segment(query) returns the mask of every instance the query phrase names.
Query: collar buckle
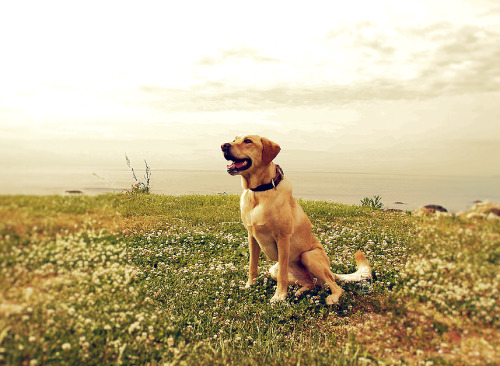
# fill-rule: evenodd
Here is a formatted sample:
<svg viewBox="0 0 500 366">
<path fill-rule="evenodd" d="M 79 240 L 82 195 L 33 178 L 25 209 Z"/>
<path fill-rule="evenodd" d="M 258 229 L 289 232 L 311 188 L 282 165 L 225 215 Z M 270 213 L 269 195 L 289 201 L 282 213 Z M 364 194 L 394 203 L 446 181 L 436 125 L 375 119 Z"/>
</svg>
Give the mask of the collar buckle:
<svg viewBox="0 0 500 366">
<path fill-rule="evenodd" d="M 279 165 L 276 165 L 276 174 L 274 178 L 272 178 L 270 183 L 266 184 L 264 184 L 255 188 L 248 188 L 252 191 L 257 192 L 268 191 L 266 190 L 276 189 L 277 186 L 281 181 L 284 177 L 284 173 L 282 169 Z"/>
</svg>

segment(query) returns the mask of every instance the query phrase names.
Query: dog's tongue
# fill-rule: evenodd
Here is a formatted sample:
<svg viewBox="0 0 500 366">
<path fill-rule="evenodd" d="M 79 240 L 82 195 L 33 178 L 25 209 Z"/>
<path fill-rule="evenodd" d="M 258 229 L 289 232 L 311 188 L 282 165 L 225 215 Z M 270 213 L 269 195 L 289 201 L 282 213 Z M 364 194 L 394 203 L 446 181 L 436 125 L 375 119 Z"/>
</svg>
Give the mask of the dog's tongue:
<svg viewBox="0 0 500 366">
<path fill-rule="evenodd" d="M 235 162 L 230 165 L 227 166 L 227 168 L 232 169 L 239 169 L 247 165 L 247 161 L 244 160 L 244 161 Z"/>
</svg>

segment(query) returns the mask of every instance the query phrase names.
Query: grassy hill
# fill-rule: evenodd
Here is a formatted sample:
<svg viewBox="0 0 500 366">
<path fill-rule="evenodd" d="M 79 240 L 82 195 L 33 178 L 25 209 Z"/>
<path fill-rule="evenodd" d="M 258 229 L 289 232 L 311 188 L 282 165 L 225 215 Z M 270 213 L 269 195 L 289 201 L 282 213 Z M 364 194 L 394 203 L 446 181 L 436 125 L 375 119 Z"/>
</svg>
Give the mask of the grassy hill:
<svg viewBox="0 0 500 366">
<path fill-rule="evenodd" d="M 319 201 L 300 201 L 313 224 L 314 233 L 325 246 L 334 272 L 345 273 L 355 270 L 354 253 L 359 249 L 364 251 L 376 274 L 374 283 L 340 284 L 346 292 L 337 306 L 325 306 L 326 289 L 315 289 L 296 299 L 292 288 L 285 302 L 273 305 L 269 302 L 276 284 L 265 272 L 271 264 L 262 256 L 257 286 L 244 290 L 248 266 L 246 231 L 240 222 L 238 196 L 173 196 L 134 194 L 88 196 L 0 196 L 0 364 L 42 365 L 47 364 L 189 364 L 281 365 L 344 364 L 355 365 L 378 364 L 496 364 L 500 362 L 499 295 L 500 219 L 417 216 Z"/>
</svg>

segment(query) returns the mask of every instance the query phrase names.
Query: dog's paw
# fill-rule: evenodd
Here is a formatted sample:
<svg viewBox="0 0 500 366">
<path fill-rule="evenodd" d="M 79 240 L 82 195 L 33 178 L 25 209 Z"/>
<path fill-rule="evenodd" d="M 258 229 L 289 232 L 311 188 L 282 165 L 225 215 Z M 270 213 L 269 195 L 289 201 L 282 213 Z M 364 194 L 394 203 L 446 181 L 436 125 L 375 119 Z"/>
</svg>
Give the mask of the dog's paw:
<svg viewBox="0 0 500 366">
<path fill-rule="evenodd" d="M 284 301 L 286 298 L 286 293 L 284 294 L 274 294 L 270 301 L 271 303 L 275 303 L 280 301 Z"/>
<path fill-rule="evenodd" d="M 300 289 L 295 292 L 295 297 L 299 297 L 305 292 L 313 288 L 315 286 L 311 286 L 307 285 L 306 286 L 302 286 Z"/>
<path fill-rule="evenodd" d="M 256 284 L 256 280 L 248 280 L 247 283 L 246 283 L 244 288 L 246 288 L 246 289 L 251 287 L 252 285 Z"/>
<path fill-rule="evenodd" d="M 344 291 L 341 290 L 331 295 L 326 298 L 326 304 L 329 305 L 333 305 L 338 303 L 340 298 L 342 295 Z"/>
</svg>

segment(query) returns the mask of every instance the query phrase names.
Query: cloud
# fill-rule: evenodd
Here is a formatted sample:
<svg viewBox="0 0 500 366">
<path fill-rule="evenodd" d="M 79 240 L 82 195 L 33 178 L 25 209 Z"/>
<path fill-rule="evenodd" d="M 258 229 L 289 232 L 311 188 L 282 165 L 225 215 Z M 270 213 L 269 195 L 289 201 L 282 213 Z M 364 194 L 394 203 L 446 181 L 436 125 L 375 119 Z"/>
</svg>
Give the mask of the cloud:
<svg viewBox="0 0 500 366">
<path fill-rule="evenodd" d="M 461 28 L 450 34 L 447 40 L 440 45 L 433 54 L 432 60 L 421 73 L 421 78 L 427 85 L 428 92 L 432 95 L 438 93 L 451 93 L 495 91 L 500 90 L 500 55 L 500 35 L 477 27 L 468 26 Z"/>
<path fill-rule="evenodd" d="M 392 37 L 374 32 L 358 32 L 352 39 L 353 46 L 361 49 L 360 54 L 365 56 L 362 61 L 358 61 L 358 70 L 365 76 L 364 80 L 354 80 L 346 85 L 330 84 L 313 87 L 293 88 L 283 85 L 278 85 L 265 91 L 251 90 L 238 90 L 233 96 L 238 99 L 245 95 L 251 96 L 254 100 L 259 93 L 266 102 L 301 104 L 319 104 L 373 99 L 394 100 L 410 98 L 430 98 L 442 95 L 495 91 L 500 90 L 500 34 L 474 26 L 455 27 L 445 23 L 438 23 L 425 27 L 402 30 Z M 410 47 L 406 45 L 401 51 L 398 46 L 410 42 Z M 360 29 L 370 28 L 370 24 L 363 24 Z M 412 42 L 415 46 L 413 51 L 411 47 Z M 365 57 L 368 48 L 369 57 Z M 383 68 L 376 68 L 377 63 Z"/>
<path fill-rule="evenodd" d="M 206 66 L 208 67 L 217 65 L 226 62 L 234 62 L 239 60 L 243 60 L 247 59 L 257 63 L 268 62 L 279 62 L 279 60 L 275 58 L 269 57 L 262 55 L 260 51 L 250 47 L 240 46 L 241 47 L 231 48 L 221 50 L 217 56 L 209 56 L 207 55 L 200 58 L 194 65 L 201 66 Z"/>
<path fill-rule="evenodd" d="M 326 34 L 324 48 L 330 51 L 313 61 L 309 60 L 293 66 L 294 75 L 288 80 L 289 74 L 280 74 L 291 62 L 285 58 L 281 60 L 265 55 L 257 49 L 246 47 L 224 49 L 216 56 L 209 56 L 199 59 L 197 66 L 221 71 L 221 77 L 208 77 L 209 73 L 200 73 L 197 84 L 187 89 L 178 90 L 153 86 L 142 86 L 141 91 L 149 96 L 145 99 L 149 105 L 166 111 L 177 110 L 190 110 L 207 111 L 234 109 L 250 110 L 264 108 L 276 108 L 294 106 L 320 106 L 349 103 L 358 101 L 418 99 L 467 93 L 479 93 L 500 90 L 500 34 L 477 26 L 457 26 L 444 22 L 401 28 L 388 28 L 368 22 L 363 22 L 354 27 L 332 30 Z M 336 63 L 341 56 L 346 58 L 346 69 L 337 72 L 353 72 L 353 78 L 348 82 L 338 82 L 334 76 L 328 76 L 337 67 Z M 266 73 L 277 76 L 260 83 L 257 77 Z"/>
<path fill-rule="evenodd" d="M 328 32 L 327 33 L 325 38 L 330 41 L 338 41 L 342 43 L 346 46 L 350 46 L 356 48 L 362 52 L 367 50 L 371 50 L 382 55 L 390 56 L 397 50 L 391 39 L 391 32 L 386 30 L 388 29 L 368 21 L 357 23 L 354 27 L 344 27 L 340 29 L 335 29 Z"/>
<path fill-rule="evenodd" d="M 493 7 L 479 14 L 480 17 L 489 17 L 493 16 L 498 15 L 500 14 L 500 6 L 496 6 L 498 7 Z"/>
<path fill-rule="evenodd" d="M 500 34 L 477 26 L 464 26 L 458 27 L 446 22 L 441 22 L 417 27 L 397 28 L 388 30 L 370 23 L 359 24 L 354 30 L 348 31 L 348 37 L 353 47 L 359 48 L 358 55 L 364 57 L 358 66 L 358 71 L 370 79 L 370 84 L 382 91 L 379 95 L 383 98 L 394 99 L 409 97 L 423 98 L 446 94 L 500 90 L 500 65 L 497 61 L 500 54 Z M 363 83 L 357 83 L 360 90 L 370 86 Z M 334 36 L 337 37 L 346 36 L 346 31 Z M 376 68 L 375 65 L 386 65 L 382 68 Z"/>
</svg>

